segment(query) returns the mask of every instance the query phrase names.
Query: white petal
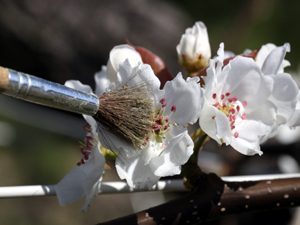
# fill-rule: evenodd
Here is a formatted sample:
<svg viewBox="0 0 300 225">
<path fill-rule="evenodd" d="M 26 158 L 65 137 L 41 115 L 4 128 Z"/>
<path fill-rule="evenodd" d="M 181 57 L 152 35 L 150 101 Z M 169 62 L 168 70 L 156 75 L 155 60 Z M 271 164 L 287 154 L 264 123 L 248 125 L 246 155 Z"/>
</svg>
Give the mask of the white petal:
<svg viewBox="0 0 300 225">
<path fill-rule="evenodd" d="M 208 69 L 206 70 L 207 74 L 207 76 L 202 77 L 205 83 L 204 87 L 205 91 L 204 97 L 205 95 L 206 99 L 210 100 L 212 96 L 216 86 L 217 86 L 217 81 L 215 67 L 215 63 L 219 62 L 216 60 L 212 60 L 211 58 L 210 63 L 210 65 Z"/>
<path fill-rule="evenodd" d="M 262 46 L 258 52 L 255 59 L 256 63 L 258 64 L 261 69 L 266 59 L 273 49 L 274 50 L 277 46 L 272 43 L 268 43 L 268 44 Z"/>
<path fill-rule="evenodd" d="M 85 203 L 82 209 L 83 211 L 87 210 L 90 204 L 95 198 L 98 194 L 101 178 L 104 171 L 105 161 L 103 156 L 99 150 L 100 143 L 98 143 L 92 150 L 89 158 L 86 163 L 72 169 L 55 187 L 56 192 L 58 198 L 61 205 L 64 205 L 68 203 L 73 202 L 81 198 L 85 195 L 86 196 Z"/>
<path fill-rule="evenodd" d="M 211 58 L 211 52 L 209 40 L 206 26 L 205 25 L 203 22 L 196 22 L 194 27 L 193 27 L 195 31 L 198 35 L 196 43 L 196 54 L 199 55 L 200 55 L 207 60 Z"/>
<path fill-rule="evenodd" d="M 201 107 L 203 100 L 203 91 L 198 83 L 197 84 L 199 78 L 195 78 L 184 80 L 180 72 L 172 81 L 168 81 L 165 85 L 163 89 L 165 91 L 163 95 L 159 96 L 162 98 L 165 98 L 165 102 L 167 105 L 165 108 L 165 115 L 170 115 L 172 106 L 176 106 L 176 112 L 174 112 L 170 118 L 171 123 L 175 122 L 184 126 L 188 123 L 191 124 L 195 123 L 198 119 L 200 115 L 201 111 Z"/>
<path fill-rule="evenodd" d="M 260 137 L 269 133 L 271 128 L 268 126 L 266 126 L 258 121 L 250 120 L 247 119 L 246 122 L 243 127 L 239 129 L 239 134 L 238 138 L 232 138 L 232 141 L 231 146 L 238 151 L 243 154 L 248 155 L 260 154 L 261 156 L 262 152 L 260 150 Z"/>
<path fill-rule="evenodd" d="M 291 118 L 290 119 L 287 124 L 290 128 L 294 128 L 300 126 L 300 110 L 298 109 L 296 110 L 295 110 Z"/>
<path fill-rule="evenodd" d="M 71 88 L 81 91 L 88 93 L 93 93 L 92 88 L 88 85 L 82 84 L 80 81 L 76 80 L 70 80 L 66 81 L 64 85 Z"/>
<path fill-rule="evenodd" d="M 108 79 L 107 77 L 106 70 L 106 66 L 102 66 L 102 70 L 96 73 L 94 77 L 96 85 L 95 86 L 95 93 L 99 96 L 104 94 L 104 92 L 109 92 L 114 89 L 115 89 L 115 84 Z M 113 88 L 112 86 L 113 84 Z"/>
<path fill-rule="evenodd" d="M 83 197 L 85 194 L 85 192 L 83 188 L 82 183 L 86 177 L 84 173 L 78 168 L 80 167 L 75 167 L 56 185 L 55 186 L 56 193 L 60 204 L 64 206 L 68 203 L 76 201 Z"/>
<path fill-rule="evenodd" d="M 266 125 L 272 127 L 276 120 L 276 113 L 277 107 L 270 101 L 266 101 L 263 105 L 250 113 L 247 114 L 247 119 L 257 121 L 259 121 Z"/>
<path fill-rule="evenodd" d="M 118 83 L 122 83 L 122 78 L 117 76 L 118 70 L 119 72 L 119 67 L 120 63 L 123 63 L 127 58 L 132 67 L 136 66 L 140 63 L 142 63 L 142 60 L 140 54 L 132 47 L 128 45 L 118 45 L 120 46 L 116 46 L 111 50 L 109 58 L 107 65 L 107 78 L 112 82 Z"/>
<path fill-rule="evenodd" d="M 294 113 L 297 102 L 297 97 L 299 90 L 297 85 L 290 75 L 285 73 L 274 75 L 268 76 L 273 79 L 274 83 L 272 94 L 269 99 L 277 106 L 277 122 L 276 120 L 277 125 L 279 125 L 285 123 L 289 120 L 293 113 Z"/>
<path fill-rule="evenodd" d="M 297 97 L 297 102 L 295 110 L 292 116 L 289 120 L 287 124 L 290 128 L 295 128 L 296 126 L 300 126 L 300 92 L 299 90 Z"/>
<path fill-rule="evenodd" d="M 118 76 L 122 78 L 122 82 L 121 85 L 125 83 L 126 81 L 126 85 L 133 87 L 137 85 L 142 83 L 146 85 L 151 91 L 153 93 L 157 92 L 158 91 L 160 86 L 160 82 L 159 80 L 154 73 L 150 65 L 146 64 L 140 64 L 133 68 L 131 64 L 130 64 L 128 60 L 124 60 L 126 61 L 120 64 Z"/>
<path fill-rule="evenodd" d="M 222 43 L 224 42 L 220 43 L 219 48 L 217 52 L 217 56 L 218 54 L 217 59 L 217 60 L 223 64 L 224 56 L 225 52 L 224 54 L 224 43 Z"/>
<path fill-rule="evenodd" d="M 253 155 L 257 154 L 262 155 L 263 153 L 260 149 L 258 142 L 251 142 L 246 140 L 242 138 L 233 138 L 232 141 L 231 146 L 236 150 L 241 153 L 245 155 Z"/>
<path fill-rule="evenodd" d="M 213 94 L 213 92 L 218 91 L 216 90 L 218 82 L 219 83 L 223 83 L 223 81 L 227 75 L 230 65 L 226 65 L 228 66 L 223 68 L 226 70 L 222 72 L 224 56 L 224 43 L 220 43 L 220 46 L 218 51 L 218 55 L 214 60 L 210 60 L 210 65 L 208 69 L 206 70 L 207 74 L 207 76 L 202 77 L 205 83 L 205 97 L 209 100 L 210 100 Z"/>
<path fill-rule="evenodd" d="M 169 146 L 169 142 L 175 137 L 182 135 L 182 134 L 187 132 L 187 129 L 182 126 L 178 125 L 177 126 L 171 125 L 163 140 L 163 143 L 159 143 L 155 141 L 157 140 L 150 140 L 147 146 L 142 150 L 143 152 L 142 157 L 144 158 L 145 164 L 149 164 L 149 163 L 152 159 L 153 158 L 160 155 L 165 148 L 165 146 Z"/>
<path fill-rule="evenodd" d="M 154 175 L 149 166 L 150 165 L 145 165 L 145 163 L 143 159 L 143 157 L 137 156 L 129 158 L 127 158 L 122 155 L 118 154 L 116 160 L 116 169 L 118 174 L 121 179 L 126 179 L 127 182 L 130 187 L 137 188 L 142 188 L 146 186 L 150 188 L 155 184 L 156 184 L 160 177 Z"/>
<path fill-rule="evenodd" d="M 177 45 L 177 52 L 179 57 L 183 57 L 181 56 L 184 55 L 189 59 L 191 59 L 193 60 L 195 56 L 195 50 L 196 36 L 192 34 L 183 34 L 181 38 L 180 43 L 181 44 Z"/>
<path fill-rule="evenodd" d="M 262 66 L 262 72 L 266 75 L 277 74 L 281 66 L 283 61 L 286 54 L 286 52 L 290 52 L 290 47 L 289 43 L 285 43 L 283 46 L 275 48 L 271 52 L 267 57 L 263 65 Z"/>
<path fill-rule="evenodd" d="M 149 164 L 149 163 L 152 159 L 153 158 L 157 156 L 162 152 L 165 147 L 164 147 L 163 143 L 159 143 L 155 141 L 157 140 L 151 140 L 150 138 L 150 140 L 145 148 L 142 149 L 143 153 L 140 157 L 144 157 L 143 158 L 145 165 Z"/>
<path fill-rule="evenodd" d="M 223 143 L 219 140 L 229 134 L 231 135 L 231 130 L 228 119 L 227 119 L 226 115 L 215 107 L 213 106 L 205 99 L 204 102 L 201 115 L 199 122 L 200 128 L 209 136 L 215 140 L 220 144 L 222 144 Z"/>
<path fill-rule="evenodd" d="M 168 142 L 167 146 L 159 156 L 153 158 L 150 162 L 149 166 L 156 176 L 172 176 L 178 174 L 180 174 L 181 170 L 181 165 L 187 162 L 190 156 L 192 155 L 193 151 L 194 144 L 191 138 L 186 131 L 175 137 Z"/>
<path fill-rule="evenodd" d="M 247 107 L 244 108 L 248 112 L 253 111 L 266 101 L 270 95 L 272 90 L 273 80 L 268 77 L 263 75 L 261 71 L 257 65 L 252 59 L 245 57 L 238 56 L 229 62 L 229 66 L 230 64 L 231 68 L 222 87 L 222 93 L 230 93 L 232 97 L 236 96 L 240 102 L 247 101 Z"/>
<path fill-rule="evenodd" d="M 81 171 L 82 171 L 86 174 L 86 178 L 82 183 L 84 190 L 86 194 L 85 203 L 81 210 L 83 211 L 87 211 L 92 201 L 97 197 L 101 183 L 100 182 L 102 179 L 102 174 L 104 173 L 105 161 L 104 157 L 100 152 L 100 143 L 98 142 L 97 144 L 91 152 L 90 156 L 89 154 L 89 159 L 86 163 L 79 167 Z"/>
</svg>

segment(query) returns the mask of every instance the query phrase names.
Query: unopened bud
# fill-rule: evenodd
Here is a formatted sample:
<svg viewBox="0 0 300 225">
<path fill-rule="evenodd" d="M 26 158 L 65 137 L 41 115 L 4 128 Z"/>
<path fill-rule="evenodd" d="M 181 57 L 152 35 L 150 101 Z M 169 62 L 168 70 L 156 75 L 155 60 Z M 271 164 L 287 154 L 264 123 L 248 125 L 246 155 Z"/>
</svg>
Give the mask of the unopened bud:
<svg viewBox="0 0 300 225">
<path fill-rule="evenodd" d="M 207 31 L 206 27 L 203 22 L 196 22 L 192 28 L 187 28 L 185 34 L 183 34 L 179 43 L 176 48 L 178 56 L 179 62 L 186 70 L 190 73 L 198 72 L 209 64 L 209 60 L 211 57 L 211 51 Z"/>
</svg>

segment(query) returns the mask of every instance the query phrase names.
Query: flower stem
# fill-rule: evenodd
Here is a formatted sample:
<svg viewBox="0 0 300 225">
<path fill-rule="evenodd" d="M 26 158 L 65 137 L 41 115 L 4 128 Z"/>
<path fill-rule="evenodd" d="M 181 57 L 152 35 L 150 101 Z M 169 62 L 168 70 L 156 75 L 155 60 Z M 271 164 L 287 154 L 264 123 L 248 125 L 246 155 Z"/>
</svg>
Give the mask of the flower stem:
<svg viewBox="0 0 300 225">
<path fill-rule="evenodd" d="M 182 166 L 182 169 L 185 175 L 185 181 L 184 179 L 185 186 L 189 189 L 193 189 L 197 184 L 205 179 L 206 175 L 200 168 L 197 163 L 198 159 L 198 155 L 203 146 L 206 142 L 205 141 L 207 138 L 207 134 L 206 134 L 201 131 L 200 130 L 198 138 L 194 140 L 194 151 L 193 153 L 186 164 Z M 198 133 L 198 132 L 199 131 L 195 132 Z"/>
</svg>

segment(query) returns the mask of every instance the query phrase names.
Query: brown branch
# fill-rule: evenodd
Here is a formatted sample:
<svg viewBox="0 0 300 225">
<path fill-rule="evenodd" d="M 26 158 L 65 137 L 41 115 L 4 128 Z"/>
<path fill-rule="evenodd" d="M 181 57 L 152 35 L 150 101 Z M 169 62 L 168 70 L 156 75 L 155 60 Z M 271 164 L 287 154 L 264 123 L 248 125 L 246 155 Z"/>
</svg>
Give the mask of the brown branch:
<svg viewBox="0 0 300 225">
<path fill-rule="evenodd" d="M 100 224 L 103 225 L 128 224 L 143 224 L 147 225 L 158 224 L 200 224 L 206 221 L 222 217 L 226 215 L 245 212 L 253 212 L 257 211 L 277 209 L 285 207 L 300 206 L 300 178 L 296 178 L 242 182 L 225 182 L 214 174 L 208 174 L 205 180 L 198 185 L 192 192 L 180 198 L 173 200 L 161 205 L 130 215 Z"/>
</svg>

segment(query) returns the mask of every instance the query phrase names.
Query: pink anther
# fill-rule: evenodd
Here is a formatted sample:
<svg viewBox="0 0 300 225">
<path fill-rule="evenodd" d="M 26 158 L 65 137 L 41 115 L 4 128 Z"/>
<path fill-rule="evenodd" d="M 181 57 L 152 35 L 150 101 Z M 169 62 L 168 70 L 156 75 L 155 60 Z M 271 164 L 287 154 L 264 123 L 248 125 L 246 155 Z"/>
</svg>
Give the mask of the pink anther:
<svg viewBox="0 0 300 225">
<path fill-rule="evenodd" d="M 235 132 L 234 135 L 235 138 L 238 138 L 239 134 L 238 132 Z"/>
<path fill-rule="evenodd" d="M 91 132 L 91 130 L 90 125 L 86 124 L 84 127 L 84 130 L 87 132 Z"/>
<path fill-rule="evenodd" d="M 164 104 L 165 102 L 165 98 L 162 98 L 160 101 L 161 104 Z"/>
<path fill-rule="evenodd" d="M 248 118 L 246 116 L 244 112 L 241 116 L 242 119 L 245 120 Z"/>
<path fill-rule="evenodd" d="M 175 113 L 176 111 L 176 106 L 174 104 L 171 109 L 171 111 Z"/>
</svg>

